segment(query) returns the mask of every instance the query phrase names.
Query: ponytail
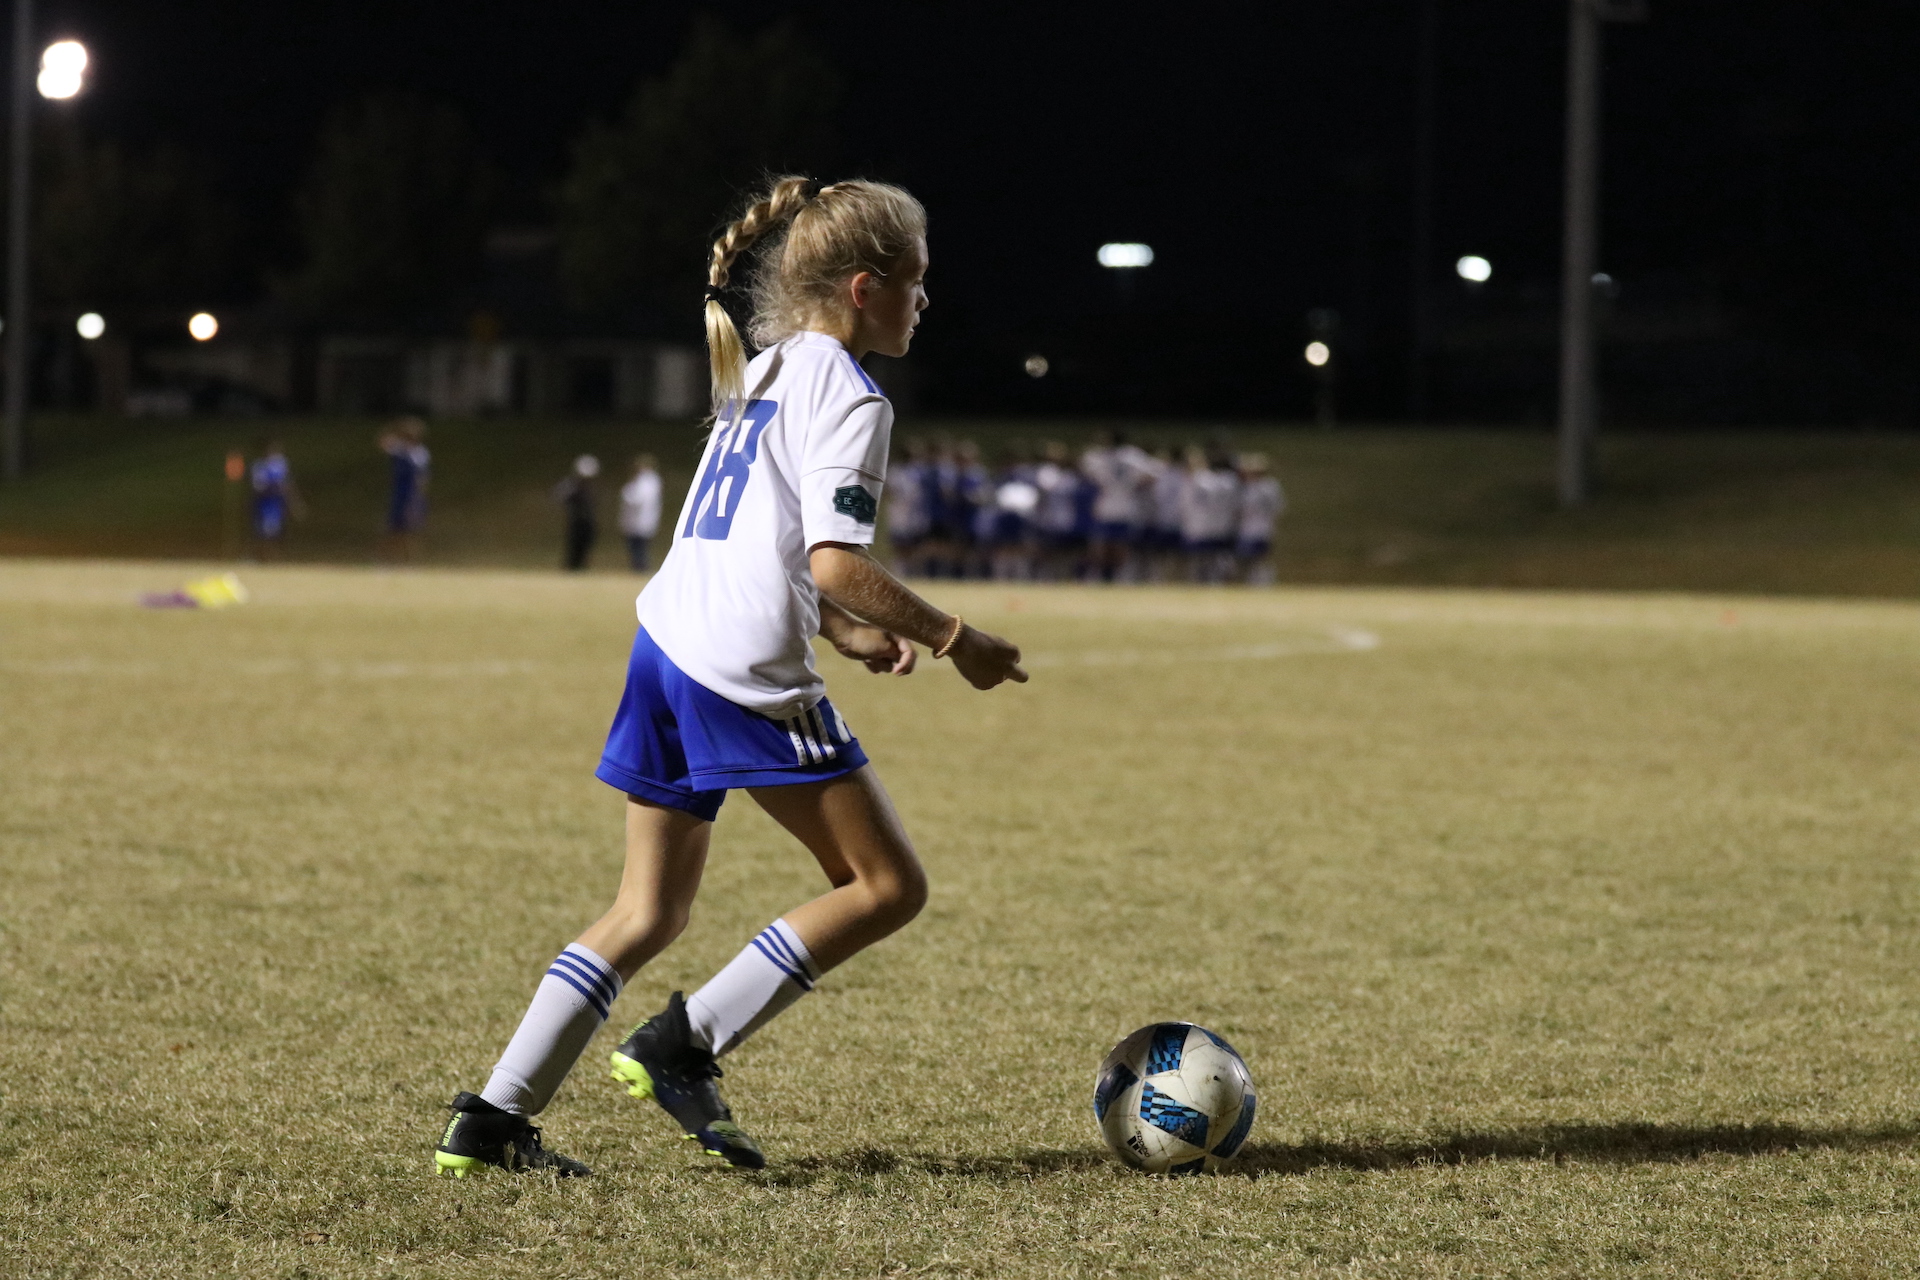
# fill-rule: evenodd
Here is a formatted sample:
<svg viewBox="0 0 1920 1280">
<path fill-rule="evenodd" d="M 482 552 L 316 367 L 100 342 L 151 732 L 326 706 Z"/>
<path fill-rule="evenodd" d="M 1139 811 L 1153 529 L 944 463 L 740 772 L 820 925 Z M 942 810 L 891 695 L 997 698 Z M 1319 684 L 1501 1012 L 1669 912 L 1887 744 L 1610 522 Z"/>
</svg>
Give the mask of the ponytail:
<svg viewBox="0 0 1920 1280">
<path fill-rule="evenodd" d="M 728 284 L 735 261 L 771 230 L 785 225 L 808 203 L 809 178 L 790 176 L 777 179 L 768 194 L 751 206 L 741 218 L 729 225 L 712 247 L 705 305 L 705 322 L 710 361 L 712 409 L 716 417 L 727 404 L 734 403 L 736 416 L 743 409 L 746 358 L 743 342 L 734 321 L 717 296 Z"/>
<path fill-rule="evenodd" d="M 762 349 L 831 318 L 845 303 L 839 294 L 846 282 L 863 270 L 884 279 L 901 255 L 926 234 L 926 214 L 919 202 L 901 188 L 863 180 L 842 181 L 807 195 L 812 180 L 796 176 L 779 177 L 711 246 L 705 312 L 714 417 L 732 403 L 735 416 L 744 410 L 746 351 L 740 332 L 719 299 L 742 253 L 755 252 L 753 342 Z"/>
</svg>

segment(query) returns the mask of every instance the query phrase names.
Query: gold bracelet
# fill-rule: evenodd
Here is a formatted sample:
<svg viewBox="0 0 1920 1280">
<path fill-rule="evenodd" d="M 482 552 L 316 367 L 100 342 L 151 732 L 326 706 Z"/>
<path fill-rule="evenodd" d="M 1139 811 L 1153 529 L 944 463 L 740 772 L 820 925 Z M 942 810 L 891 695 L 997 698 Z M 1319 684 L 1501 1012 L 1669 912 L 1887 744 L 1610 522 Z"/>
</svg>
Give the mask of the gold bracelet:
<svg viewBox="0 0 1920 1280">
<path fill-rule="evenodd" d="M 933 652 L 932 657 L 937 660 L 947 657 L 959 638 L 965 626 L 964 620 L 961 616 L 956 614 L 952 631 L 943 644 Z"/>
</svg>

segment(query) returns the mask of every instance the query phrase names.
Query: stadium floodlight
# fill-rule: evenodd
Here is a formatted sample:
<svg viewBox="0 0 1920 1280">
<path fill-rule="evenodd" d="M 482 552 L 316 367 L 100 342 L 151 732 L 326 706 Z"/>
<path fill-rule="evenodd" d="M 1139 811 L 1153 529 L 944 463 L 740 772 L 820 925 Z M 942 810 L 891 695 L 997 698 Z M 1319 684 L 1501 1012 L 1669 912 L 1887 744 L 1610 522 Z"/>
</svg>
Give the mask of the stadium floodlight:
<svg viewBox="0 0 1920 1280">
<path fill-rule="evenodd" d="M 1316 340 L 1307 344 L 1304 350 L 1304 357 L 1307 363 L 1316 368 L 1325 367 L 1329 362 L 1332 354 L 1330 346 L 1324 342 Z"/>
<path fill-rule="evenodd" d="M 1104 244 L 1097 251 L 1097 258 L 1101 266 L 1114 269 L 1126 269 L 1143 268 L 1151 265 L 1155 257 L 1153 249 L 1145 243 L 1117 242 Z"/>
<path fill-rule="evenodd" d="M 95 312 L 87 312 L 78 317 L 75 327 L 80 337 L 89 341 L 97 339 L 104 334 L 106 327 L 103 317 Z"/>
<path fill-rule="evenodd" d="M 1050 362 L 1043 355 L 1035 354 L 1026 358 L 1023 368 L 1029 377 L 1038 379 L 1046 376 L 1050 368 Z"/>
<path fill-rule="evenodd" d="M 1459 258 L 1454 266 L 1460 278 L 1471 283 L 1479 284 L 1487 282 L 1493 273 L 1492 265 L 1488 259 L 1479 255 L 1469 254 Z"/>
<path fill-rule="evenodd" d="M 69 99 L 78 95 L 84 87 L 85 75 L 89 60 L 86 47 L 78 41 L 69 39 L 53 42 L 43 51 L 37 82 L 38 92 L 45 98 L 59 100 Z"/>
<path fill-rule="evenodd" d="M 189 334 L 197 341 L 203 342 L 211 340 L 220 331 L 217 319 L 210 313 L 200 312 L 190 318 L 187 326 Z"/>
</svg>

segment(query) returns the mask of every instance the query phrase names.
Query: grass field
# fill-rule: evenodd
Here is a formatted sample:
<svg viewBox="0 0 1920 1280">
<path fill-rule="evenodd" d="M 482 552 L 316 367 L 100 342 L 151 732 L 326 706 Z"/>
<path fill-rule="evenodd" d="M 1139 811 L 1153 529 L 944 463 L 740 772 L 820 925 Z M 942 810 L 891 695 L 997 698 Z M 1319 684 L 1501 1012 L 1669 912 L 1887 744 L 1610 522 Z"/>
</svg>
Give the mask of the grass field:
<svg viewBox="0 0 1920 1280">
<path fill-rule="evenodd" d="M 597 1069 L 627 1021 L 701 978 L 814 885 L 809 860 L 741 797 L 721 816 L 711 874 L 689 935 L 637 980 L 544 1121 L 553 1145 L 596 1166 L 590 1180 L 432 1179 L 429 1154 L 453 1091 L 479 1085 L 548 958 L 603 906 L 618 879 L 621 799 L 590 777 L 631 636 L 630 582 L 608 575 L 282 568 L 248 574 L 256 603 L 221 613 L 140 611 L 137 592 L 174 586 L 188 566 L 46 560 L 0 563 L 0 1273 L 22 1276 L 502 1276 L 1881 1275 L 1920 1268 L 1920 881 L 1918 605 L 1890 603 L 1357 589 L 1234 591 L 952 588 L 942 598 L 1029 649 L 1033 683 L 980 696 L 940 664 L 904 682 L 830 668 L 834 694 L 889 782 L 933 876 L 933 904 L 913 928 L 845 967 L 728 1062 L 729 1097 L 772 1154 L 763 1175 L 706 1165 Z M 1164 1182 L 1124 1172 L 1099 1147 L 1088 1104 L 1094 1066 L 1123 1032 L 1169 1016 L 1203 1021 L 1237 1043 L 1262 1089 L 1260 1122 L 1238 1175 Z"/>
<path fill-rule="evenodd" d="M 1602 439 L 1597 498 L 1576 514 L 1558 511 L 1552 496 L 1553 442 L 1546 430 L 1311 429 L 1273 425 L 1151 421 L 1127 424 L 1142 441 L 1181 444 L 1224 434 L 1235 448 L 1268 450 L 1292 501 L 1277 543 L 1281 580 L 1305 584 L 1444 585 L 1579 589 L 1667 589 L 1920 598 L 1920 434 L 1612 432 Z M 292 530 L 285 553 L 298 562 L 367 563 L 375 558 L 387 480 L 371 421 L 330 419 L 153 421 L 80 417 L 35 423 L 35 465 L 26 481 L 0 488 L 0 555 L 215 557 L 243 550 L 241 503 L 223 516 L 222 458 L 266 428 L 283 436 L 313 516 Z M 436 422 L 427 558 L 440 566 L 551 567 L 559 561 L 560 515 L 548 492 L 578 452 L 596 452 L 620 477 L 634 452 L 650 449 L 661 457 L 671 508 L 686 488 L 703 438 L 691 423 L 495 420 Z M 1054 439 L 1083 444 L 1103 422 L 930 419 L 906 414 L 895 430 L 899 439 L 944 433 L 979 440 L 991 459 L 1004 444 Z M 620 565 L 609 489 L 598 567 Z"/>
</svg>

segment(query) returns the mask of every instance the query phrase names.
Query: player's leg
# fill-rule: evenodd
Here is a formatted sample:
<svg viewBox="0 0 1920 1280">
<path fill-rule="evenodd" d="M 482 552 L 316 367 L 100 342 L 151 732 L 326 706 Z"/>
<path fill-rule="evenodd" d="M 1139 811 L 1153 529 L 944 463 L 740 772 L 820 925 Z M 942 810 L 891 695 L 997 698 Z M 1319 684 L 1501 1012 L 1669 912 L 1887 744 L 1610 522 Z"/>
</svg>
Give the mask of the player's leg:
<svg viewBox="0 0 1920 1280">
<path fill-rule="evenodd" d="M 481 1094 L 461 1093 L 452 1104 L 453 1115 L 435 1159 L 440 1170 L 460 1176 L 484 1163 L 512 1169 L 553 1168 L 567 1176 L 587 1173 L 586 1167 L 540 1147 L 538 1132 L 527 1119 L 544 1110 L 590 1040 L 605 1021 L 626 980 L 683 932 L 703 873 L 712 823 L 692 814 L 631 797 L 627 809 L 627 857 L 620 888 L 612 907 L 554 960 Z"/>
<path fill-rule="evenodd" d="M 688 1000 L 675 993 L 664 1011 L 636 1027 L 613 1057 L 614 1077 L 629 1084 L 633 1097 L 653 1097 L 705 1150 L 743 1167 L 762 1168 L 765 1158 L 717 1094 L 715 1061 L 806 994 L 826 971 L 902 927 L 918 913 L 926 898 L 925 878 L 896 812 L 870 765 L 824 781 L 749 788 L 756 801 L 815 855 L 833 888 L 771 924 Z"/>
<path fill-rule="evenodd" d="M 788 913 L 782 920 L 801 941 L 814 974 L 822 974 L 909 923 L 925 905 L 927 880 L 895 808 L 871 764 L 857 770 L 822 783 L 753 789 L 753 799 L 815 856 L 833 889 Z M 715 1048 L 722 1053 L 746 1037 L 743 1030 Z"/>
</svg>

